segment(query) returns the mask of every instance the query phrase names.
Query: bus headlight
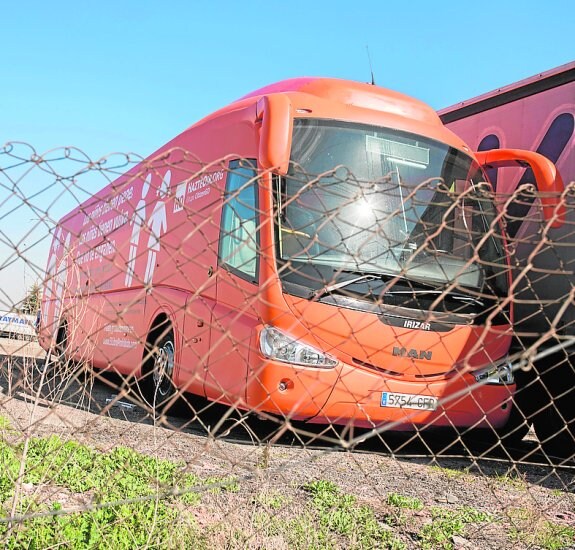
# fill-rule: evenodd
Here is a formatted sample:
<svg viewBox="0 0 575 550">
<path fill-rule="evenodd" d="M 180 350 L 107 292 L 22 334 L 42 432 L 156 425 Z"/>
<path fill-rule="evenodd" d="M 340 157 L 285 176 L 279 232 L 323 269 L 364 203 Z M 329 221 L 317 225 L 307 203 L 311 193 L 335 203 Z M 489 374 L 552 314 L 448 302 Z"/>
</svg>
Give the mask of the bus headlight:
<svg viewBox="0 0 575 550">
<path fill-rule="evenodd" d="M 260 349 L 263 355 L 268 358 L 287 363 L 311 367 L 324 368 L 332 368 L 337 364 L 337 360 L 327 355 L 313 347 L 295 340 L 277 329 L 273 327 L 264 327 L 260 334 Z"/>
<path fill-rule="evenodd" d="M 514 384 L 514 378 L 512 365 L 509 361 L 504 363 L 493 365 L 473 372 L 476 381 L 485 384 Z"/>
</svg>

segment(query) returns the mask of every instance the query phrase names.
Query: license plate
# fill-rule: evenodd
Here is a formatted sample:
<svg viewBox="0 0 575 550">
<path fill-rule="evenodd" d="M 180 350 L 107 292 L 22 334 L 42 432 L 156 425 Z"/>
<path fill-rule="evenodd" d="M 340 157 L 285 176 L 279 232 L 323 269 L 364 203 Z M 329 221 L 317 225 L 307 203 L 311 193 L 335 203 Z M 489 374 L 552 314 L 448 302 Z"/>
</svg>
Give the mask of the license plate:
<svg viewBox="0 0 575 550">
<path fill-rule="evenodd" d="M 388 392 L 383 392 L 381 399 L 381 406 L 384 407 L 409 409 L 435 411 L 438 406 L 438 399 L 434 397 L 425 395 L 408 394 Z"/>
</svg>

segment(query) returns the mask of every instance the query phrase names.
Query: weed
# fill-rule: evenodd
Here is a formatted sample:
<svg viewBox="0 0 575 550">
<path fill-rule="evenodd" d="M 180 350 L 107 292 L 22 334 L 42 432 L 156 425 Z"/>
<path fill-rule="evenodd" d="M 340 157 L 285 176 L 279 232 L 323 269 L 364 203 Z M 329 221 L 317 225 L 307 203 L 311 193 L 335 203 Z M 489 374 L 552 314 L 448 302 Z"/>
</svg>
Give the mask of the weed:
<svg viewBox="0 0 575 550">
<path fill-rule="evenodd" d="M 3 431 L 13 431 L 13 429 L 9 420 L 9 419 L 4 416 L 0 415 L 0 430 Z"/>
<path fill-rule="evenodd" d="M 63 442 L 57 435 L 46 438 L 32 438 L 29 443 L 23 482 L 36 486 L 49 483 L 50 487 L 59 486 L 73 493 L 91 493 L 93 504 L 102 504 L 94 509 L 63 514 L 57 514 L 63 508 L 60 502 L 44 502 L 40 504 L 28 498 L 20 499 L 16 514 L 38 516 L 22 522 L 8 535 L 5 522 L 0 527 L 0 533 L 9 537 L 4 541 L 6 548 L 40 548 L 61 545 L 72 548 L 97 547 L 129 548 L 138 547 L 184 547 L 195 548 L 206 547 L 205 538 L 199 535 L 193 519 L 189 514 L 181 514 L 172 504 L 174 498 L 187 506 L 199 503 L 201 495 L 197 488 L 213 485 L 215 491 L 237 491 L 239 486 L 235 478 L 210 478 L 203 481 L 195 475 L 183 472 L 183 464 L 144 455 L 126 447 L 118 447 L 107 453 L 102 453 L 73 441 Z M 0 476 L 0 499 L 4 502 L 12 495 L 20 464 L 21 446 L 13 448 L 0 440 L 1 471 Z M 188 491 L 177 497 L 162 498 L 155 495 L 168 494 L 175 489 Z M 143 497 L 152 497 L 141 501 L 124 503 L 119 502 Z"/>
<path fill-rule="evenodd" d="M 191 548 L 196 547 L 196 541 L 201 540 L 194 524 L 189 521 L 184 525 L 177 516 L 177 512 L 162 502 L 152 501 L 102 508 L 91 511 L 56 515 L 49 513 L 60 511 L 61 505 L 54 502 L 51 507 L 34 503 L 24 499 L 21 503 L 18 513 L 45 513 L 45 515 L 26 521 L 22 528 L 15 531 L 5 543 L 7 549 L 26 548 L 45 548 L 62 546 L 72 548 L 107 548 L 127 549 L 138 547 L 176 547 L 179 540 L 188 543 Z M 177 524 L 178 528 L 177 536 L 174 529 Z"/>
<path fill-rule="evenodd" d="M 433 548 L 452 549 L 453 545 L 452 540 L 453 536 L 462 534 L 467 524 L 493 521 L 493 516 L 488 513 L 479 511 L 470 507 L 464 507 L 454 511 L 435 507 L 431 509 L 432 521 L 430 524 L 424 526 L 420 534 L 422 548 L 426 549 Z"/>
<path fill-rule="evenodd" d="M 509 537 L 512 541 L 522 543 L 528 546 L 536 546 L 548 550 L 557 550 L 568 547 L 574 543 L 575 539 L 575 528 L 568 526 L 561 525 L 543 518 L 540 513 L 524 508 L 515 508 L 508 511 L 508 516 L 512 524 L 509 533 Z"/>
<path fill-rule="evenodd" d="M 287 504 L 288 501 L 286 497 L 278 493 L 272 493 L 270 494 L 261 494 L 256 497 L 256 502 L 267 508 L 274 510 L 278 510 Z"/>
<path fill-rule="evenodd" d="M 264 469 L 264 470 L 269 468 L 270 464 L 270 446 L 271 445 L 267 444 L 262 448 L 262 453 L 256 465 L 259 468 Z"/>
<path fill-rule="evenodd" d="M 312 495 L 312 506 L 318 514 L 320 524 L 329 531 L 345 536 L 349 541 L 349 545 L 353 547 L 368 548 L 382 547 L 396 549 L 404 548 L 403 543 L 394 537 L 388 526 L 385 526 L 377 520 L 373 511 L 369 506 L 358 504 L 355 496 L 342 493 L 335 483 L 323 480 L 319 480 L 304 485 L 304 489 Z"/>
<path fill-rule="evenodd" d="M 387 503 L 392 506 L 399 508 L 404 508 L 414 510 L 421 510 L 423 507 L 423 503 L 420 499 L 412 497 L 405 496 L 395 493 L 389 493 L 387 499 Z"/>
<path fill-rule="evenodd" d="M 260 511 L 255 513 L 253 517 L 254 526 L 259 534 L 261 536 L 284 540 L 289 548 L 302 549 L 328 550 L 337 547 L 336 540 L 333 534 L 323 525 L 317 525 L 314 517 L 310 512 L 306 511 L 290 519 L 284 519 L 264 511 Z"/>
<path fill-rule="evenodd" d="M 19 469 L 19 458 L 13 448 L 2 439 L 0 441 L 0 502 L 3 502 L 12 496 L 14 487 L 14 482 L 18 475 Z"/>
<path fill-rule="evenodd" d="M 445 476 L 450 479 L 459 479 L 468 476 L 468 471 L 457 470 L 450 468 L 433 465 L 430 469 L 439 473 Z"/>
<path fill-rule="evenodd" d="M 214 494 L 217 494 L 223 491 L 234 493 L 239 492 L 240 486 L 238 480 L 233 476 L 229 476 L 224 478 L 216 477 L 209 477 L 204 480 L 204 485 L 207 486 L 209 491 Z"/>
<path fill-rule="evenodd" d="M 183 504 L 190 506 L 198 504 L 201 500 L 201 496 L 198 489 L 201 485 L 201 481 L 195 474 L 187 473 L 175 482 L 175 488 L 180 491 L 182 491 L 178 498 Z"/>
<path fill-rule="evenodd" d="M 528 485 L 525 479 L 518 474 L 514 473 L 507 473 L 503 474 L 497 474 L 494 479 L 499 483 L 506 486 L 514 488 L 520 491 L 525 491 L 528 489 Z"/>
<path fill-rule="evenodd" d="M 547 550 L 557 550 L 572 546 L 575 541 L 575 528 L 558 524 L 545 519 L 535 539 L 535 544 Z"/>
</svg>

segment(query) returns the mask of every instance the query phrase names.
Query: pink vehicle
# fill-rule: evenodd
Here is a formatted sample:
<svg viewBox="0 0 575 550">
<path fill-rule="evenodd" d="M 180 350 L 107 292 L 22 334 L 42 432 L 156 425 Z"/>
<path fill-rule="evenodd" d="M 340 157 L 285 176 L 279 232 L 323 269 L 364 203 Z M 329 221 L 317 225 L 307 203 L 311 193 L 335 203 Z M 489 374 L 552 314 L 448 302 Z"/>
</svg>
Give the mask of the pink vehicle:
<svg viewBox="0 0 575 550">
<path fill-rule="evenodd" d="M 512 202 L 507 209 L 507 231 L 511 239 L 516 264 L 514 277 L 518 282 L 514 300 L 516 344 L 519 350 L 533 346 L 540 352 L 561 344 L 570 346 L 537 361 L 533 370 L 518 375 L 518 388 L 516 399 L 521 417 L 528 420 L 517 433 L 522 433 L 529 423 L 533 423 L 540 440 L 550 453 L 572 458 L 575 453 L 575 349 L 571 342 L 575 334 L 575 302 L 572 297 L 575 284 L 575 238 L 573 231 L 575 220 L 575 206 L 572 192 L 565 195 L 567 222 L 560 228 L 547 228 L 538 208 L 533 206 L 533 196 L 525 196 Z M 442 110 L 439 114 L 448 127 L 463 138 L 474 150 L 485 151 L 503 148 L 520 148 L 539 152 L 555 164 L 565 183 L 575 182 L 575 61 L 557 68 Z M 533 172 L 529 170 L 508 172 L 504 170 L 490 169 L 488 174 L 498 194 L 507 199 L 521 184 L 534 182 Z M 552 246 L 541 247 L 541 235 L 544 230 Z"/>
</svg>

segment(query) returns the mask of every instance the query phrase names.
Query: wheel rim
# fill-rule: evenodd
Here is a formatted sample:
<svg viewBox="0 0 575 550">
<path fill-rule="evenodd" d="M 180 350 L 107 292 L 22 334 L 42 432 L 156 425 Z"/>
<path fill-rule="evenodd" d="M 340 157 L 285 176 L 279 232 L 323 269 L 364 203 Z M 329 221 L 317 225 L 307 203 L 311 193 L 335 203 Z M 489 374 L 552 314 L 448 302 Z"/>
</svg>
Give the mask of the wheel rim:
<svg viewBox="0 0 575 550">
<path fill-rule="evenodd" d="M 162 397 L 166 397 L 171 393 L 172 387 L 172 376 L 174 368 L 174 346 L 172 342 L 168 341 L 163 344 L 154 355 L 153 380 L 157 395 L 158 394 Z"/>
</svg>

